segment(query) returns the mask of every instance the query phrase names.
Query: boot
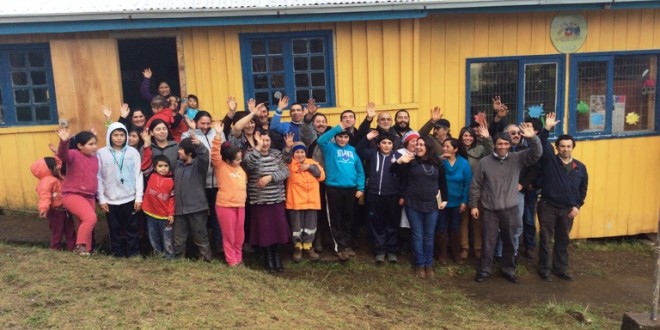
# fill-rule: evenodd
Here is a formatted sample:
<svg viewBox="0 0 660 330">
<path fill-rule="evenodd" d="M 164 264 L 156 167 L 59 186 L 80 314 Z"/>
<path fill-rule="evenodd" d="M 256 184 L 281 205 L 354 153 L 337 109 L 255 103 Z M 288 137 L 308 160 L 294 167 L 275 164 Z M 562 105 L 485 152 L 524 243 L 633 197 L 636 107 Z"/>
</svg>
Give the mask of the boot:
<svg viewBox="0 0 660 330">
<path fill-rule="evenodd" d="M 315 252 L 313 248 L 312 249 L 306 250 L 305 250 L 308 257 L 310 261 L 318 261 L 320 258 L 320 256 Z"/>
<path fill-rule="evenodd" d="M 323 246 L 321 238 L 320 233 L 317 231 L 314 242 L 313 243 L 313 248 L 316 252 L 321 253 L 323 252 Z"/>
<path fill-rule="evenodd" d="M 302 259 L 302 250 L 303 246 L 302 246 L 301 242 L 296 242 L 294 246 L 294 251 L 292 259 L 296 263 L 300 262 Z"/>
<path fill-rule="evenodd" d="M 278 244 L 274 244 L 276 245 L 271 246 L 273 253 L 274 267 L 275 271 L 280 272 L 280 273 L 284 271 L 280 253 L 279 251 Z"/>
<path fill-rule="evenodd" d="M 275 268 L 274 263 L 274 258 L 271 246 L 263 248 L 264 258 L 264 263 L 265 269 L 269 272 L 273 272 Z"/>
<path fill-rule="evenodd" d="M 426 278 L 426 274 L 425 267 L 417 267 L 415 273 L 416 277 L 421 279 L 425 279 Z"/>
<path fill-rule="evenodd" d="M 436 255 L 438 256 L 438 260 L 441 265 L 447 265 L 448 261 L 447 247 L 448 241 L 448 234 L 446 233 L 436 233 L 436 246 L 435 244 L 436 250 Z"/>
<path fill-rule="evenodd" d="M 460 233 L 461 232 L 457 231 L 455 232 L 451 232 L 450 235 L 450 244 L 452 255 L 452 257 L 455 262 L 460 265 L 464 264 L 464 259 L 460 257 L 461 249 Z"/>
</svg>

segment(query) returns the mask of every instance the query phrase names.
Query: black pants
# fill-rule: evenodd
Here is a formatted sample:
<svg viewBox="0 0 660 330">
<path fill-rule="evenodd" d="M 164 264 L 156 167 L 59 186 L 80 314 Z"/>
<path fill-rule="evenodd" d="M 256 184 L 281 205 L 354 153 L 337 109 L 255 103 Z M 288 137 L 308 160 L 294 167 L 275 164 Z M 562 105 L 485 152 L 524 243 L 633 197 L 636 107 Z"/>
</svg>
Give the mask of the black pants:
<svg viewBox="0 0 660 330">
<path fill-rule="evenodd" d="M 352 237 L 351 234 L 351 227 L 353 220 L 356 188 L 339 188 L 326 186 L 326 192 L 328 215 L 328 221 L 332 238 L 334 242 L 334 247 L 336 252 L 342 251 L 350 247 Z"/>
<path fill-rule="evenodd" d="M 199 249 L 200 257 L 206 261 L 211 261 L 211 256 L 206 225 L 208 211 L 204 211 L 181 215 L 176 215 L 173 227 L 175 257 L 182 257 L 185 251 L 185 247 L 189 232 L 192 234 L 193 241 L 198 248 Z"/>
<path fill-rule="evenodd" d="M 560 208 L 556 207 L 545 202 L 541 201 L 538 206 L 540 230 L 540 243 L 538 269 L 539 273 L 548 274 L 552 269 L 553 273 L 562 274 L 566 273 L 568 269 L 568 246 L 570 241 L 569 234 L 572 228 L 573 223 L 573 219 L 567 216 L 572 209 Z M 552 261 L 550 258 L 550 243 L 554 237 L 554 244 L 552 252 Z"/>
<path fill-rule="evenodd" d="M 398 203 L 399 198 L 396 196 L 381 196 L 369 194 L 366 199 L 368 214 L 368 226 L 373 245 L 375 255 L 398 252 L 398 229 L 400 221 L 400 217 L 401 209 Z"/>
<path fill-rule="evenodd" d="M 116 205 L 109 205 L 109 212 L 106 216 L 109 230 L 111 253 L 116 257 L 131 257 L 137 255 L 139 252 L 138 221 L 134 209 L 135 202 L 131 201 L 124 204 Z M 122 238 L 122 231 L 126 236 L 125 243 Z"/>
<path fill-rule="evenodd" d="M 518 206 L 503 210 L 495 211 L 484 209 L 482 211 L 482 254 L 478 269 L 479 273 L 490 275 L 492 271 L 492 266 L 495 247 L 498 237 L 498 231 L 503 244 L 503 248 L 501 266 L 502 273 L 512 275 L 515 273 L 515 264 L 514 255 L 515 253 L 513 241 L 515 232 L 519 229 L 519 221 L 514 220 L 518 217 Z"/>
</svg>

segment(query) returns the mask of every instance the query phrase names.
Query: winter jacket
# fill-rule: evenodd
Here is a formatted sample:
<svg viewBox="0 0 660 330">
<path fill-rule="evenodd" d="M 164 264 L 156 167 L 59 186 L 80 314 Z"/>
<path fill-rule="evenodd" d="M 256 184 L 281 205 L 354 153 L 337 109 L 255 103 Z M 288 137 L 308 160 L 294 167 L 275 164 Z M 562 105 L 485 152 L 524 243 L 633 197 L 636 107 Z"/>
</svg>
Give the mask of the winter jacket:
<svg viewBox="0 0 660 330">
<path fill-rule="evenodd" d="M 207 133 L 203 133 L 200 129 L 195 129 L 194 133 L 203 145 L 211 152 L 212 143 L 217 133 L 214 128 L 210 128 Z M 214 188 L 218 187 L 218 185 L 214 173 L 214 167 L 212 162 L 210 162 L 209 165 L 206 178 L 206 188 Z M 182 134 L 181 138 L 183 139 L 189 137 L 191 134 L 190 130 Z M 224 141 L 224 133 L 220 133 L 221 141 Z"/>
<path fill-rule="evenodd" d="M 472 170 L 474 170 L 478 163 L 480 159 L 489 155 L 493 152 L 494 147 L 492 139 L 490 137 L 484 138 L 479 137 L 476 142 L 475 146 L 467 150 L 467 154 L 468 158 L 467 159 L 470 165 Z"/>
<path fill-rule="evenodd" d="M 295 210 L 321 210 L 320 189 L 320 182 L 325 180 L 325 172 L 322 166 L 317 162 L 308 158 L 304 160 L 303 164 L 310 164 L 310 169 L 303 171 L 299 170 L 302 164 L 295 160 L 291 161 L 288 166 L 290 175 L 287 181 L 286 190 L 286 209 Z"/>
<path fill-rule="evenodd" d="M 399 178 L 390 169 L 391 165 L 395 160 L 393 150 L 388 156 L 373 148 L 371 142 L 367 138 L 363 138 L 358 145 L 357 149 L 359 157 L 365 162 L 367 175 L 367 193 L 379 196 L 400 196 Z"/>
<path fill-rule="evenodd" d="M 45 212 L 52 208 L 58 208 L 62 206 L 62 196 L 61 192 L 62 180 L 54 176 L 48 167 L 44 158 L 40 158 L 31 165 L 31 172 L 39 181 L 36 188 L 38 195 L 38 208 L 39 212 Z"/>
<path fill-rule="evenodd" d="M 443 165 L 434 165 L 417 157 L 408 163 L 399 164 L 395 161 L 389 170 L 402 177 L 402 196 L 405 201 L 405 206 L 424 212 L 438 211 L 438 204 L 436 196 L 440 192 L 442 201 L 448 201 L 448 194 L 445 171 Z"/>
<path fill-rule="evenodd" d="M 319 137 L 317 142 L 324 154 L 324 158 L 326 174 L 326 185 L 330 187 L 341 188 L 357 188 L 358 191 L 364 192 L 365 186 L 365 176 L 362 163 L 356 152 L 354 147 L 349 144 L 343 147 L 339 146 L 336 142 L 331 142 L 331 139 L 338 133 L 342 131 L 341 125 L 338 125 L 333 128 Z"/>
<path fill-rule="evenodd" d="M 216 196 L 215 204 L 222 207 L 245 207 L 247 196 L 247 175 L 241 166 L 233 167 L 223 160 L 220 153 L 222 141 L 218 139 L 212 139 L 211 161 L 215 169 L 215 176 L 218 183 L 218 192 Z"/>
<path fill-rule="evenodd" d="M 195 145 L 195 150 L 196 156 L 190 164 L 185 164 L 182 160 L 178 160 L 175 166 L 174 175 L 175 215 L 181 215 L 194 213 L 208 210 L 208 206 L 205 189 L 206 175 L 208 169 L 209 155 L 208 149 L 200 143 Z"/>
<path fill-rule="evenodd" d="M 163 120 L 167 125 L 171 135 L 176 142 L 180 142 L 182 134 L 187 131 L 187 127 L 184 121 L 182 116 L 177 112 L 175 113 L 171 108 L 165 108 L 160 111 L 156 113 L 146 122 L 145 127 L 149 127 L 154 120 L 159 119 Z"/>
<path fill-rule="evenodd" d="M 177 143 L 173 141 L 168 141 L 168 144 L 163 148 L 159 147 L 154 140 L 150 146 L 144 146 L 142 153 L 142 163 L 141 168 L 144 174 L 145 175 L 149 175 L 153 169 L 152 168 L 152 160 L 154 156 L 161 155 L 165 155 L 169 161 L 170 169 L 173 169 L 175 167 L 178 160 L 178 150 L 179 148 Z"/>
<path fill-rule="evenodd" d="M 69 141 L 60 141 L 58 148 L 57 156 L 67 166 L 67 174 L 63 181 L 62 188 L 62 194 L 72 193 L 82 195 L 88 198 L 92 198 L 96 195 L 98 186 L 97 174 L 99 169 L 99 164 L 96 155 L 88 156 L 84 154 L 78 149 L 69 149 Z"/>
<path fill-rule="evenodd" d="M 548 131 L 544 129 L 540 135 L 543 142 L 543 154 L 541 158 L 543 173 L 543 178 L 541 191 L 542 199 L 552 205 L 562 208 L 570 208 L 575 207 L 579 209 L 585 202 L 588 185 L 588 175 L 586 167 L 582 162 L 574 159 L 569 165 L 565 165 L 558 155 L 555 155 L 553 147 L 547 139 L 549 135 Z"/>
<path fill-rule="evenodd" d="M 120 205 L 133 201 L 138 202 L 142 202 L 143 192 L 143 176 L 141 170 L 141 158 L 139 152 L 134 148 L 127 145 L 127 137 L 120 151 L 112 147 L 111 137 L 112 131 L 121 130 L 128 136 L 127 131 L 123 124 L 116 122 L 111 124 L 106 133 L 106 146 L 97 151 L 98 164 L 99 168 L 97 175 L 98 185 L 97 196 L 100 204 Z"/>
<path fill-rule="evenodd" d="M 246 154 L 243 165 L 248 174 L 248 195 L 250 204 L 274 204 L 283 202 L 285 199 L 285 189 L 284 182 L 289 176 L 289 171 L 283 159 L 280 151 L 274 149 L 270 149 L 267 155 L 263 155 L 255 149 Z M 272 181 L 263 188 L 259 188 L 255 185 L 262 176 L 272 175 Z"/>
<path fill-rule="evenodd" d="M 148 215 L 156 219 L 166 220 L 168 216 L 173 216 L 175 212 L 174 185 L 174 180 L 169 172 L 167 176 L 163 176 L 155 172 L 149 177 L 149 178 L 143 200 L 142 209 Z"/>
</svg>

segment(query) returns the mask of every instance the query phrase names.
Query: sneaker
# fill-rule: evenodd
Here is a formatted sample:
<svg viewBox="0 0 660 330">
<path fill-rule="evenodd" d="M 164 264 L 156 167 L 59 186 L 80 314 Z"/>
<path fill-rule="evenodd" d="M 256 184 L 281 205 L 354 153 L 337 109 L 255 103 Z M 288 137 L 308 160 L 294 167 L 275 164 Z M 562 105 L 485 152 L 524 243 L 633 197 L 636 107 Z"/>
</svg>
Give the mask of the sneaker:
<svg viewBox="0 0 660 330">
<path fill-rule="evenodd" d="M 392 253 L 388 253 L 387 258 L 388 262 L 392 263 L 396 263 L 398 262 L 398 258 L 396 254 Z"/>
<path fill-rule="evenodd" d="M 295 249 L 294 250 L 293 257 L 293 261 L 296 263 L 300 262 L 302 259 L 302 250 L 298 248 L 297 248 Z"/>
<path fill-rule="evenodd" d="M 307 257 L 308 257 L 310 261 L 317 261 L 321 258 L 320 257 L 314 250 L 315 249 L 308 249 L 310 250 L 306 250 Z"/>
<path fill-rule="evenodd" d="M 376 255 L 375 259 L 376 263 L 384 263 L 385 261 L 385 255 L 383 254 L 380 254 Z"/>
<path fill-rule="evenodd" d="M 77 245 L 73 252 L 76 253 L 77 253 L 81 256 L 89 256 L 91 255 L 90 252 L 87 251 L 84 245 Z"/>
<path fill-rule="evenodd" d="M 344 252 L 347 256 L 353 258 L 351 257 L 356 257 L 356 253 L 354 252 L 352 248 L 349 247 L 345 249 Z"/>
</svg>

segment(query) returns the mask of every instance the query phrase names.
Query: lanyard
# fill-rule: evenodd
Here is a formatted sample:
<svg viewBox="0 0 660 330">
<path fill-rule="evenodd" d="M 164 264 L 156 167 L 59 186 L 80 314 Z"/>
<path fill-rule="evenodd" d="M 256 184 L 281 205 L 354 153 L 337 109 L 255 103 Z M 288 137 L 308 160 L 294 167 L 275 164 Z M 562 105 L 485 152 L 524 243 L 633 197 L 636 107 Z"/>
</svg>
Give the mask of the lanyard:
<svg viewBox="0 0 660 330">
<path fill-rule="evenodd" d="M 124 181 L 123 176 L 123 170 L 122 172 L 123 166 L 125 153 L 123 149 L 121 152 L 121 157 L 120 161 L 118 161 L 115 155 L 115 151 L 111 149 L 111 153 L 113 157 L 114 162 L 117 166 L 119 168 L 120 176 L 120 181 L 123 185 Z"/>
</svg>

